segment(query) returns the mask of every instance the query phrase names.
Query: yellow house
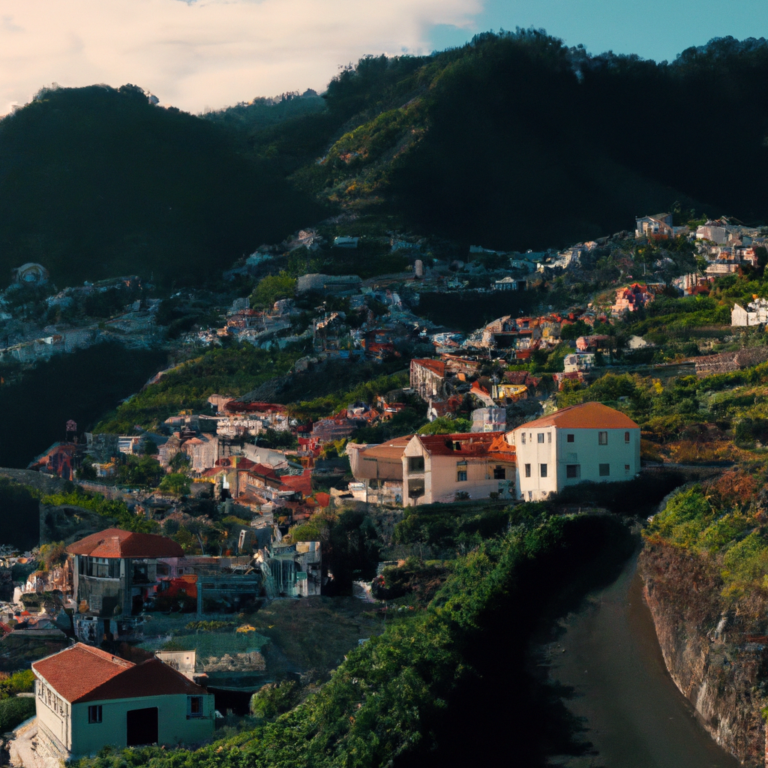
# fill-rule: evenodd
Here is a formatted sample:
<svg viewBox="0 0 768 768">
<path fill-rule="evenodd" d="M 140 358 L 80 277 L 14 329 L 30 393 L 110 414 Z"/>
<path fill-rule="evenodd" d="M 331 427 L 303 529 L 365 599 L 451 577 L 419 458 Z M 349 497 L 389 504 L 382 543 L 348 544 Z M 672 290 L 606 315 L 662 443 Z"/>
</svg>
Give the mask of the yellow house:
<svg viewBox="0 0 768 768">
<path fill-rule="evenodd" d="M 71 647 L 34 663 L 37 724 L 41 752 L 67 758 L 94 754 L 106 745 L 122 748 L 147 744 L 175 746 L 202 742 L 212 737 L 214 730 L 214 696 L 156 657 L 137 665 L 95 648 L 79 643 Z"/>
</svg>

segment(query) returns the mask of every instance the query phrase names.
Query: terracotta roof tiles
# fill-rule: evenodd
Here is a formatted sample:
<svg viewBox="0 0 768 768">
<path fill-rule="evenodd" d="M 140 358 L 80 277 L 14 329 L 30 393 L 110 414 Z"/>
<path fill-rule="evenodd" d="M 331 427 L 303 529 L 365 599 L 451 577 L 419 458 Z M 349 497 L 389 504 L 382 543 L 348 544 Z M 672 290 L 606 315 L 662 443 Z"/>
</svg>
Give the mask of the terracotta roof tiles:
<svg viewBox="0 0 768 768">
<path fill-rule="evenodd" d="M 153 659 L 138 665 L 92 647 L 79 643 L 54 655 L 33 663 L 32 668 L 40 676 L 63 698 L 70 703 L 74 703 L 177 694 L 203 695 L 206 691 L 158 659 Z"/>
<path fill-rule="evenodd" d="M 590 402 L 579 405 L 571 406 L 560 410 L 550 415 L 522 425 L 517 430 L 523 430 L 531 428 L 554 426 L 558 428 L 573 429 L 639 429 L 638 425 L 623 413 L 617 410 L 596 402 Z"/>
<path fill-rule="evenodd" d="M 168 538 L 159 535 L 130 532 L 115 528 L 111 528 L 89 536 L 68 546 L 66 551 L 70 554 L 106 558 L 140 558 L 183 557 L 184 553 L 180 545 Z"/>
</svg>

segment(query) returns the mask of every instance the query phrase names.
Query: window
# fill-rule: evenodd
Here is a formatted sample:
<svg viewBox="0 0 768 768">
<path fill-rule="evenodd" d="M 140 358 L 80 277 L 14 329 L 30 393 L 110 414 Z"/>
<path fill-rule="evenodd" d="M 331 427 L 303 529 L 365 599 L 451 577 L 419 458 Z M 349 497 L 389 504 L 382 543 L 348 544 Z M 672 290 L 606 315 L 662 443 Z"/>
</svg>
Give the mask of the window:
<svg viewBox="0 0 768 768">
<path fill-rule="evenodd" d="M 420 479 L 421 480 L 410 480 L 408 484 L 408 493 L 409 497 L 413 498 L 417 498 L 424 495 L 425 489 L 424 481 Z"/>
<path fill-rule="evenodd" d="M 547 464 L 541 464 L 540 467 L 540 477 L 542 478 L 546 478 L 547 476 Z"/>
<path fill-rule="evenodd" d="M 423 456 L 419 456 L 415 457 L 408 457 L 408 466 L 409 472 L 420 472 L 424 471 L 425 465 Z"/>
<path fill-rule="evenodd" d="M 625 474 L 629 474 L 630 472 L 630 465 L 625 464 L 624 466 L 625 468 Z"/>
<path fill-rule="evenodd" d="M 571 443 L 575 442 L 575 435 L 573 434 L 567 434 L 566 437 L 566 442 Z"/>
<path fill-rule="evenodd" d="M 610 465 L 606 463 L 607 464 L 599 464 L 599 476 L 605 477 L 610 475 Z"/>
<path fill-rule="evenodd" d="M 607 445 L 608 443 L 608 435 L 607 431 L 600 431 L 598 434 L 598 438 L 599 445 Z"/>
<path fill-rule="evenodd" d="M 628 431 L 626 431 L 624 437 L 624 442 L 627 444 L 631 443 L 630 442 L 630 432 Z"/>
<path fill-rule="evenodd" d="M 530 479 L 531 475 L 531 464 L 525 464 L 525 477 Z"/>
<path fill-rule="evenodd" d="M 552 441 L 552 434 L 553 433 L 549 432 L 547 434 L 547 441 L 550 445 Z"/>
<path fill-rule="evenodd" d="M 526 443 L 526 435 L 523 431 L 523 433 L 521 433 L 521 442 L 524 446 Z"/>
<path fill-rule="evenodd" d="M 188 718 L 196 718 L 203 717 L 203 696 L 188 696 Z"/>
<path fill-rule="evenodd" d="M 576 479 L 580 477 L 580 465 L 566 465 L 566 479 Z"/>
<path fill-rule="evenodd" d="M 545 442 L 545 438 L 544 433 L 538 433 L 537 436 L 537 441 L 539 444 L 543 444 Z"/>
<path fill-rule="evenodd" d="M 102 705 L 90 705 L 88 708 L 88 720 L 89 724 L 96 724 L 102 722 Z"/>
<path fill-rule="evenodd" d="M 496 466 L 493 471 L 493 479 L 498 480 L 502 480 L 506 479 L 506 471 L 504 467 L 500 466 Z"/>
<path fill-rule="evenodd" d="M 457 482 L 467 482 L 467 464 L 466 460 L 461 462 L 457 462 Z"/>
</svg>

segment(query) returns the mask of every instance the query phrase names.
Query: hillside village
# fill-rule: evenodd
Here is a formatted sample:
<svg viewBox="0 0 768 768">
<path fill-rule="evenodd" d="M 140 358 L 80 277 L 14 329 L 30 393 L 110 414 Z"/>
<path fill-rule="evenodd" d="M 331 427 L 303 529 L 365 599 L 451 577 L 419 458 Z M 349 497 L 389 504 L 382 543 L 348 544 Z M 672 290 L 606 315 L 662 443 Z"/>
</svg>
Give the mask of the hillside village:
<svg viewBox="0 0 768 768">
<path fill-rule="evenodd" d="M 93 754 L 106 745 L 192 745 L 209 741 L 216 729 L 254 716 L 277 689 L 294 702 L 322 684 L 351 649 L 382 633 L 391 612 L 421 610 L 446 578 L 456 552 L 506 528 L 520 504 L 542 502 L 562 511 L 605 504 L 595 487 L 639 488 L 650 477 L 674 484 L 761 463 L 768 429 L 759 394 L 768 376 L 768 283 L 763 282 L 768 231 L 726 218 L 685 222 L 669 213 L 638 218 L 633 229 L 561 250 L 508 254 L 473 245 L 464 253 L 452 245 L 402 234 L 363 236 L 357 215 L 346 214 L 240 259 L 210 291 L 181 290 L 165 295 L 133 276 L 58 290 L 41 264 L 24 264 L 0 299 L 6 344 L 0 354 L 9 376 L 22 379 L 31 366 L 106 341 L 167 351 L 169 364 L 97 424 L 67 423 L 64 435 L 21 468 L 0 470 L 3 489 L 22 489 L 35 513 L 29 541 L 8 541 L 0 563 L 0 670 L 9 674 L 32 668 L 35 693 L 23 713 L 36 716 L 33 741 L 39 762 Z"/>
</svg>

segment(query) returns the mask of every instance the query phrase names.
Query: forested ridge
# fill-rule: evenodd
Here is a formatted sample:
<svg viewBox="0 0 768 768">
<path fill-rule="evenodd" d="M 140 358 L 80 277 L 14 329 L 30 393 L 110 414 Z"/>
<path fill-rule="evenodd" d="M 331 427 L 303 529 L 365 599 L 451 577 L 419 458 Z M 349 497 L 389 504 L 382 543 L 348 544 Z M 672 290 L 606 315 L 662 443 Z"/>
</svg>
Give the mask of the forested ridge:
<svg viewBox="0 0 768 768">
<path fill-rule="evenodd" d="M 571 243 L 632 227 L 634 216 L 673 208 L 681 214 L 733 215 L 747 222 L 764 221 L 768 212 L 758 184 L 768 169 L 768 107 L 757 97 L 768 75 L 768 41 L 725 38 L 682 52 L 674 61 L 660 63 L 612 53 L 591 55 L 534 29 L 511 33 L 484 33 L 463 47 L 421 57 L 367 57 L 339 72 L 320 99 L 312 94 L 257 100 L 197 117 L 152 104 L 137 86 L 43 89 L 30 104 L 0 121 L 0 200 L 6 213 L 0 222 L 0 277 L 27 260 L 45 263 L 55 280 L 72 282 L 134 272 L 168 285 L 209 282 L 244 254 L 343 209 L 381 216 L 387 226 L 500 249 L 542 248 Z"/>
</svg>

